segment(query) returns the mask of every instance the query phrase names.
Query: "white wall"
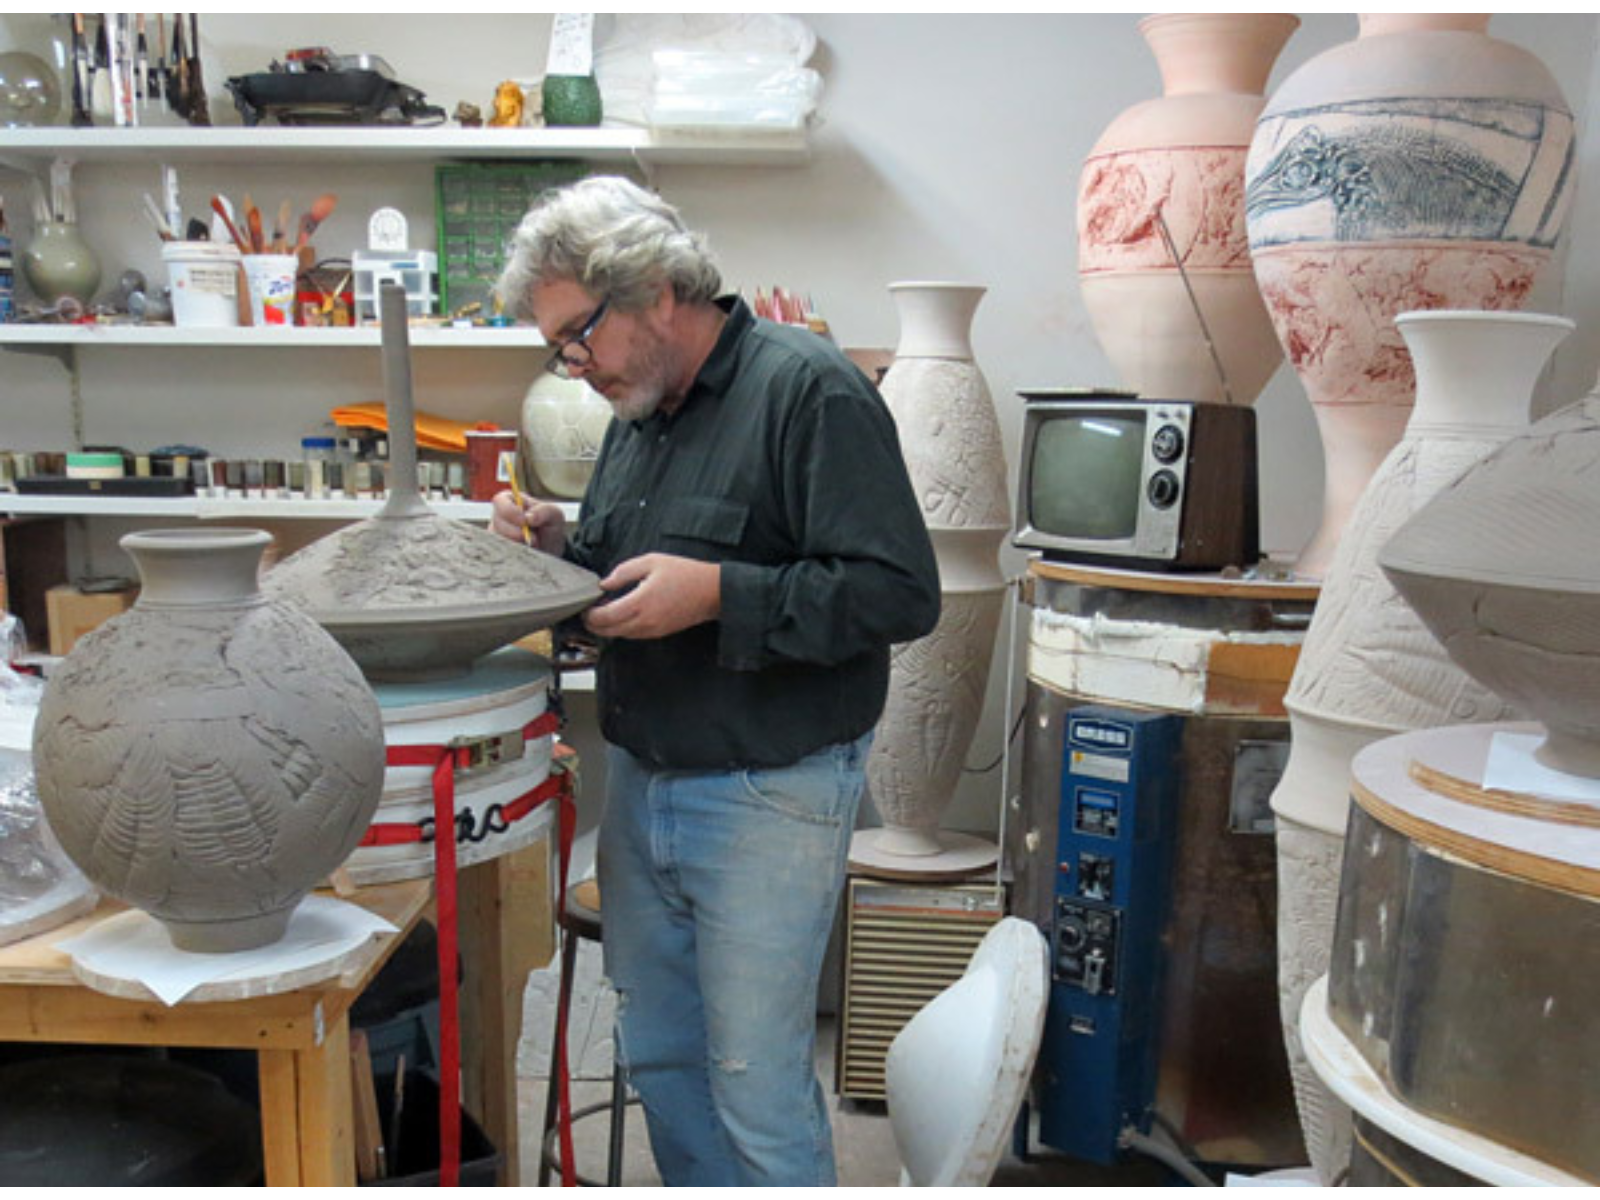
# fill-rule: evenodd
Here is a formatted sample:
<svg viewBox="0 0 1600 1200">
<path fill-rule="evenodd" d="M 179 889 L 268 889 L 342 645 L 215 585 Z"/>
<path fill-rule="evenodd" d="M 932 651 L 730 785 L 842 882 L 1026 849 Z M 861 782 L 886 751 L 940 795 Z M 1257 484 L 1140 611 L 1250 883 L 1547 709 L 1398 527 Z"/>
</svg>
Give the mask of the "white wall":
<svg viewBox="0 0 1600 1200">
<path fill-rule="evenodd" d="M 810 165 L 800 169 L 668 168 L 655 181 L 710 236 L 730 283 L 749 291 L 778 284 L 811 292 L 844 345 L 893 346 L 898 331 L 886 284 L 898 279 L 937 278 L 983 282 L 990 289 L 977 317 L 973 341 L 995 396 L 1013 469 L 1020 426 L 1020 386 L 1115 383 L 1078 296 L 1073 211 L 1079 165 L 1099 133 L 1121 109 L 1159 92 L 1158 74 L 1130 15 L 932 16 L 812 15 L 826 87 Z M 204 440 L 223 453 L 289 448 L 334 402 L 378 398 L 378 356 L 312 350 L 290 363 L 282 353 L 238 351 L 165 355 L 85 353 L 82 385 L 91 441 Z M 541 73 L 548 16 L 206 16 L 201 22 L 214 55 L 211 88 L 303 42 L 377 53 L 448 111 L 463 97 L 487 106 L 495 81 Z M 1545 62 L 1580 115 L 1582 170 L 1566 268 L 1548 272 L 1530 307 L 1576 317 L 1581 330 L 1559 354 L 1541 410 L 1585 391 L 1600 360 L 1600 284 L 1593 241 L 1595 145 L 1595 15 L 1495 17 L 1493 35 L 1526 47 Z M 215 187 L 274 206 L 280 194 L 305 199 L 331 186 L 342 206 L 317 240 L 324 249 L 362 244 L 366 213 L 383 202 L 411 210 L 419 245 L 430 245 L 431 169 L 421 164 L 364 175 L 259 167 L 185 171 L 185 196 L 198 200 Z M 1263 536 L 1267 548 L 1291 554 L 1315 527 L 1321 492 L 1320 450 L 1308 405 L 1292 372 L 1283 367 L 1257 403 L 1262 448 Z M 417 358 L 420 405 L 450 414 L 510 419 L 527 381 L 525 359 L 451 351 Z M 0 443 L 27 447 L 63 444 L 66 377 L 52 361 L 0 356 Z M 105 189 L 107 167 L 86 167 L 81 173 L 86 227 L 113 267 L 119 247 L 145 269 L 155 269 L 156 245 L 124 189 Z M 1309 15 L 1279 60 L 1272 85 L 1315 54 L 1356 34 L 1351 15 Z M 965 781 L 948 824 L 991 828 L 1000 786 L 996 772 Z M 969 761 L 986 764 L 1001 750 L 1003 660 L 997 655 L 990 701 Z M 0 188 L 17 233 L 25 235 L 27 206 L 15 176 L 0 171 Z M 0 18 L 0 46 L 34 36 L 28 18 Z M 115 169 L 153 189 L 154 165 Z M 226 96 L 215 95 L 213 113 L 231 121 Z M 1007 551 L 1006 569 L 1019 571 L 1022 559 Z"/>
</svg>

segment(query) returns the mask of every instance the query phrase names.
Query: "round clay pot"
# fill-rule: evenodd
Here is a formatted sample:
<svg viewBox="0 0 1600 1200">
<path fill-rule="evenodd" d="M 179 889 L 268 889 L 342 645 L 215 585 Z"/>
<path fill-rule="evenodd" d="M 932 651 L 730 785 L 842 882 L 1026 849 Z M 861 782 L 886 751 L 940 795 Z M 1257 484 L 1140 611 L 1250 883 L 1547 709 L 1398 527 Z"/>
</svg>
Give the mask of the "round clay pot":
<svg viewBox="0 0 1600 1200">
<path fill-rule="evenodd" d="M 1077 212 L 1080 289 L 1098 339 L 1125 386 L 1144 396 L 1252 403 L 1284 358 L 1252 273 L 1244 219 L 1244 164 L 1272 64 L 1299 22 L 1292 14 L 1169 14 L 1150 15 L 1138 25 L 1162 72 L 1163 95 L 1135 105 L 1118 116 L 1098 139 L 1081 172 Z M 1164 219 L 1178 253 L 1176 262 L 1160 227 Z"/>
<path fill-rule="evenodd" d="M 24 276 L 38 299 L 47 306 L 69 296 L 87 307 L 101 281 L 101 267 L 99 259 L 76 225 L 69 222 L 48 221 L 39 224 L 21 254 L 21 263 Z"/>
<path fill-rule="evenodd" d="M 1547 765 L 1570 774 L 1600 778 L 1600 682 L 1595 673 L 1600 637 L 1600 396 L 1593 395 L 1541 420 L 1475 465 L 1404 524 L 1378 555 L 1381 568 L 1463 671 L 1545 724 L 1548 738 L 1534 754 Z"/>
<path fill-rule="evenodd" d="M 1520 307 L 1561 232 L 1573 187 L 1574 128 L 1571 112 L 1549 72 L 1530 53 L 1485 35 L 1489 17 L 1481 14 L 1389 14 L 1362 17 L 1360 37 L 1309 60 L 1273 94 L 1259 120 L 1248 158 L 1246 219 L 1255 273 L 1278 336 L 1314 407 L 1325 451 L 1323 522 L 1296 562 L 1297 574 L 1318 579 L 1326 573 L 1339 537 L 1366 483 L 1405 428 L 1414 386 L 1411 362 L 1392 319 L 1401 312 L 1435 308 L 1506 310 Z"/>
<path fill-rule="evenodd" d="M 63 849 L 100 889 L 159 918 L 181 950 L 228 951 L 257 947 L 281 939 L 293 908 L 310 888 L 344 861 L 364 834 L 381 796 L 384 771 L 383 729 L 378 704 L 355 664 L 313 620 L 260 594 L 257 579 L 261 554 L 271 539 L 265 532 L 245 529 L 176 529 L 129 534 L 121 542 L 138 564 L 144 586 L 134 607 L 84 636 L 48 682 L 35 727 L 33 751 L 41 801 Z"/>
</svg>

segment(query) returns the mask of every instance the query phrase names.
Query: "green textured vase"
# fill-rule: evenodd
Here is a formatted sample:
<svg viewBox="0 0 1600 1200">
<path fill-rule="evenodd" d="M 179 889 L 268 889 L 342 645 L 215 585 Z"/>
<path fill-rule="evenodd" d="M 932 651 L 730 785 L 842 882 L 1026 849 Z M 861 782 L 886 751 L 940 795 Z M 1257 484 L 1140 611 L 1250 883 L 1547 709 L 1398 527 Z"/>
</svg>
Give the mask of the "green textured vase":
<svg viewBox="0 0 1600 1200">
<path fill-rule="evenodd" d="M 601 94 L 596 79 L 591 75 L 557 75 L 545 77 L 542 87 L 543 116 L 547 126 L 585 127 L 599 126 L 602 118 Z"/>
</svg>

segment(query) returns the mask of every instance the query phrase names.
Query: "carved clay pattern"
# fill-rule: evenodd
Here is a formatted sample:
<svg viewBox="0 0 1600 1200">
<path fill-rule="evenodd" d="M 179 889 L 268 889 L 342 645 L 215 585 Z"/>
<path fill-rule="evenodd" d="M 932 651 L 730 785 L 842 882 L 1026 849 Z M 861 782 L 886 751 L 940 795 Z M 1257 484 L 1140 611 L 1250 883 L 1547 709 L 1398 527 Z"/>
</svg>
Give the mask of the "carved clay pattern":
<svg viewBox="0 0 1600 1200">
<path fill-rule="evenodd" d="M 986 692 L 995 636 L 1006 593 L 1003 586 L 993 591 L 944 595 L 939 623 L 929 635 L 893 649 L 889 698 L 866 769 L 873 802 L 886 824 L 928 831 L 936 829 L 956 789 Z"/>
<path fill-rule="evenodd" d="M 891 367 L 879 388 L 897 424 L 911 481 L 929 526 L 960 527 L 1010 527 L 1011 516 L 1000 430 L 989 389 L 978 367 L 968 360 L 900 358 Z"/>
<path fill-rule="evenodd" d="M 1321 1181 L 1326 1184 L 1349 1165 L 1351 1142 L 1350 1110 L 1328 1090 L 1307 1061 L 1299 1036 L 1300 1011 L 1309 987 L 1328 971 L 1337 909 L 1338 885 L 1343 859 L 1343 840 L 1278 816 L 1276 837 L 1279 880 L 1278 913 L 1278 945 L 1280 1012 L 1295 1097 L 1309 1155 Z"/>
<path fill-rule="evenodd" d="M 1086 275 L 1115 270 L 1177 270 L 1156 218 L 1158 211 L 1165 219 L 1186 270 L 1250 270 L 1250 258 L 1244 220 L 1244 164 L 1246 147 L 1159 148 L 1110 154 L 1086 161 L 1078 205 L 1079 272 Z"/>
<path fill-rule="evenodd" d="M 1472 99 L 1386 99 L 1327 106 L 1266 117 L 1248 173 L 1247 202 L 1252 249 L 1296 241 L 1358 242 L 1399 239 L 1513 241 L 1550 249 L 1554 244 L 1572 177 L 1572 123 L 1570 114 L 1533 104 Z M 1520 206 L 1541 214 L 1533 221 L 1513 219 Z"/>
<path fill-rule="evenodd" d="M 307 547 L 269 574 L 267 586 L 274 593 L 293 587 L 297 601 L 314 610 L 382 610 L 440 606 L 454 608 L 539 597 L 555 598 L 591 587 L 592 576 L 573 565 L 461 523 L 436 517 L 393 520 L 374 519 Z"/>
<path fill-rule="evenodd" d="M 52 680 L 40 710 L 35 752 L 41 796 L 61 845 L 88 876 L 116 897 L 163 917 L 185 922 L 242 919 L 285 910 L 348 855 L 367 827 L 381 795 L 384 764 L 382 720 L 375 699 L 351 661 L 313 621 L 280 604 L 258 603 L 203 611 L 136 607 L 85 637 Z"/>
<path fill-rule="evenodd" d="M 1400 312 L 1448 307 L 1495 311 L 1521 308 L 1536 274 L 1549 258 L 1548 251 L 1508 245 L 1476 244 L 1451 247 L 1290 247 L 1280 251 L 1256 251 L 1254 258 L 1257 280 L 1291 365 L 1300 375 L 1314 404 L 1380 404 L 1410 408 L 1415 388 L 1414 370 L 1393 318 Z"/>
<path fill-rule="evenodd" d="M 1499 443 L 1500 439 L 1407 437 L 1379 469 L 1355 508 L 1329 571 L 1285 700 L 1299 711 L 1340 716 L 1398 731 L 1463 721 L 1497 721 L 1517 718 L 1515 710 L 1451 663 L 1437 641 L 1376 565 L 1377 552 L 1422 504 Z"/>
</svg>

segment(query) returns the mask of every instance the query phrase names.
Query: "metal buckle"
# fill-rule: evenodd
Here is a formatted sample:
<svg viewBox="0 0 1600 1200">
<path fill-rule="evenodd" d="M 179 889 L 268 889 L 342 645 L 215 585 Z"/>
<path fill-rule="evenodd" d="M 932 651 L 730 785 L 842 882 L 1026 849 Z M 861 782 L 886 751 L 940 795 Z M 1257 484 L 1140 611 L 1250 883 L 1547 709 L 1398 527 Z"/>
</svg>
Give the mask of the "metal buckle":
<svg viewBox="0 0 1600 1200">
<path fill-rule="evenodd" d="M 525 751 L 525 742 L 520 729 L 506 733 L 476 737 L 464 737 L 451 740 L 447 746 L 453 751 L 466 750 L 466 756 L 457 755 L 458 771 L 469 773 L 488 769 L 521 759 Z"/>
</svg>

